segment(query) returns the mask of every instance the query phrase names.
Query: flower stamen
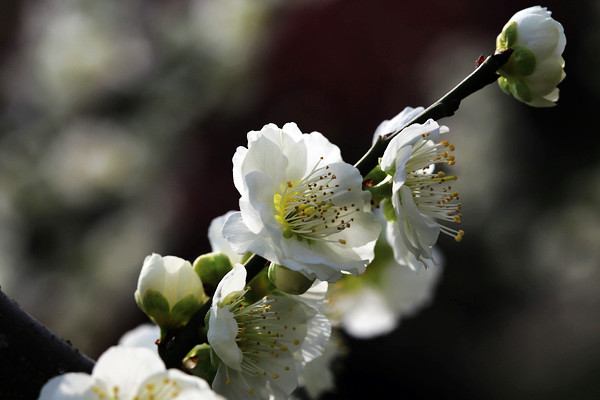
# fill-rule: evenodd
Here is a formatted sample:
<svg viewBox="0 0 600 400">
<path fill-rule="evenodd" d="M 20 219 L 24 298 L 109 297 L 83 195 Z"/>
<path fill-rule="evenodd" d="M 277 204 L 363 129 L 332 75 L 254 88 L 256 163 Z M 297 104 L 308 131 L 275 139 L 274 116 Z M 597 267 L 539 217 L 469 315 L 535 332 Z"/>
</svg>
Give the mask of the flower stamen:
<svg viewBox="0 0 600 400">
<path fill-rule="evenodd" d="M 451 181 L 457 180 L 457 176 L 447 175 L 442 171 L 433 174 L 433 166 L 455 165 L 455 156 L 450 153 L 456 149 L 448 140 L 443 140 L 439 144 L 427 139 L 425 134 L 414 143 L 412 154 L 404 166 L 407 173 L 405 185 L 411 190 L 413 200 L 420 212 L 433 218 L 434 222 L 438 225 L 442 233 L 454 237 L 457 242 L 461 241 L 465 231 L 451 228 L 437 221 L 441 221 L 459 224 L 463 221 L 460 212 L 462 205 L 454 201 L 459 199 L 459 193 L 452 190 Z"/>
</svg>

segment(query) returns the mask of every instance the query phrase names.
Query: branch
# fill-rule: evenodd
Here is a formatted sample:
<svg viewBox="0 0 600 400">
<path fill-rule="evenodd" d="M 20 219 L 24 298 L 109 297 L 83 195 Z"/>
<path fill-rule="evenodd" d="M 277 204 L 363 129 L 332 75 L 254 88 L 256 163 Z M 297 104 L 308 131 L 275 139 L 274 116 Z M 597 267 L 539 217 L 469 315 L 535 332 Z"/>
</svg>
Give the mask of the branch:
<svg viewBox="0 0 600 400">
<path fill-rule="evenodd" d="M 415 123 L 423 123 L 430 119 L 438 120 L 445 117 L 452 116 L 459 107 L 462 100 L 472 94 L 497 80 L 498 76 L 496 71 L 506 63 L 514 50 L 508 49 L 504 51 L 490 56 L 472 73 L 449 92 L 400 129 L 377 139 L 377 140 L 369 150 L 354 166 L 360 171 L 362 176 L 366 176 L 370 171 L 378 165 L 378 160 L 382 156 L 390 141 L 403 129 Z"/>
<path fill-rule="evenodd" d="M 0 391 L 2 399 L 27 400 L 36 400 L 42 387 L 51 377 L 68 372 L 83 372 L 90 373 L 94 365 L 94 361 L 81 353 L 69 343 L 59 338 L 43 325 L 21 309 L 17 304 L 0 291 Z"/>
</svg>

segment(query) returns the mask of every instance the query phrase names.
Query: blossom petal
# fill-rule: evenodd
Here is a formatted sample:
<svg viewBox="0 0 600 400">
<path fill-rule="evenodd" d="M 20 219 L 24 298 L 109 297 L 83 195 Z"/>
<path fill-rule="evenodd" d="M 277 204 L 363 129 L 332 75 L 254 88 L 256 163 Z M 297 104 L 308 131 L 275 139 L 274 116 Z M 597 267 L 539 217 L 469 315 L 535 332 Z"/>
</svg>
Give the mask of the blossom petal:
<svg viewBox="0 0 600 400">
<path fill-rule="evenodd" d="M 95 381 L 90 375 L 83 373 L 65 373 L 67 374 L 57 376 L 49 380 L 42 389 L 40 395 L 39 400 L 68 400 L 72 399 L 83 400 L 97 400 L 98 396 L 92 391 Z"/>
<path fill-rule="evenodd" d="M 134 397 L 137 389 L 147 376 L 165 370 L 164 364 L 157 354 L 148 349 L 144 348 L 111 347 L 104 353 L 99 358 L 92 372 L 93 377 L 105 383 L 110 393 L 117 389 L 120 396 L 125 399 Z"/>
</svg>

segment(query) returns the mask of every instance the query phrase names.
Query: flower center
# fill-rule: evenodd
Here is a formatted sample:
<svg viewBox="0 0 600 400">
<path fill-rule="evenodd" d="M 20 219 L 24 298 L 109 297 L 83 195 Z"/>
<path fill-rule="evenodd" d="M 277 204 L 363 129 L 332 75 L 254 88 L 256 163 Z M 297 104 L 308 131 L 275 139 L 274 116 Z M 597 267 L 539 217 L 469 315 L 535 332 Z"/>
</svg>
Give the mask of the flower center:
<svg viewBox="0 0 600 400">
<path fill-rule="evenodd" d="M 241 364 L 242 372 L 257 377 L 263 376 L 276 381 L 281 375 L 295 372 L 292 355 L 298 349 L 304 340 L 305 328 L 297 327 L 296 324 L 306 322 L 298 316 L 306 316 L 298 303 L 286 297 L 276 296 L 266 296 L 251 305 L 244 305 L 244 299 L 245 290 L 226 301 L 238 325 L 238 333 L 235 340 L 243 355 Z M 272 357 L 280 360 L 275 362 L 271 361 Z"/>
<path fill-rule="evenodd" d="M 301 180 L 297 182 L 288 181 L 281 185 L 281 192 L 274 195 L 275 218 L 283 227 L 282 233 L 285 238 L 295 237 L 299 239 L 303 239 L 320 241 L 346 243 L 343 239 L 334 240 L 326 239 L 331 235 L 338 233 L 350 227 L 354 219 L 351 214 L 361 210 L 354 204 L 338 204 L 335 198 L 345 191 L 351 191 L 351 188 L 341 187 L 335 174 L 331 172 L 329 166 L 319 166 L 324 157 L 321 157 L 313 169 Z"/>
<path fill-rule="evenodd" d="M 436 143 L 425 138 L 430 134 L 426 134 L 414 144 L 412 154 L 406 164 L 407 178 L 405 184 L 411 190 L 414 203 L 421 213 L 433 217 L 443 233 L 454 237 L 456 241 L 461 241 L 465 231 L 451 228 L 437 222 L 442 221 L 451 222 L 457 224 L 461 224 L 461 203 L 456 202 L 459 198 L 459 193 L 453 190 L 449 183 L 456 180 L 457 176 L 450 176 L 441 171 L 433 173 L 434 166 L 440 166 L 446 164 L 450 166 L 455 164 L 455 156 L 451 153 L 456 148 L 446 140 Z"/>
</svg>

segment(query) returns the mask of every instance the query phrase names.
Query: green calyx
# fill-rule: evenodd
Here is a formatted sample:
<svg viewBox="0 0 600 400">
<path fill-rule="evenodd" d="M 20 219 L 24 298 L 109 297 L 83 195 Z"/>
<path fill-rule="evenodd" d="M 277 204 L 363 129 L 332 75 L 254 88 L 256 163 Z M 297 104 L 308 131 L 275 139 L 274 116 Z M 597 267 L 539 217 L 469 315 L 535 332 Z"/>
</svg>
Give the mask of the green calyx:
<svg viewBox="0 0 600 400">
<path fill-rule="evenodd" d="M 497 80 L 500 87 L 504 92 L 508 94 L 512 93 L 516 98 L 526 103 L 533 101 L 533 96 L 528 86 L 523 80 L 518 77 L 501 77 Z"/>
<path fill-rule="evenodd" d="M 506 24 L 503 29 L 501 33 L 498 35 L 496 43 L 497 47 L 496 48 L 496 53 L 513 47 L 517 41 L 518 35 L 517 23 L 513 21 Z"/>
<path fill-rule="evenodd" d="M 164 295 L 157 290 L 147 289 L 142 296 L 137 290 L 134 296 L 138 305 L 150 319 L 160 327 L 161 331 L 165 331 L 183 326 L 188 323 L 190 319 L 201 307 L 203 303 L 194 295 L 190 294 L 179 300 L 171 309 L 168 301 Z"/>
<path fill-rule="evenodd" d="M 499 69 L 500 74 L 508 78 L 516 76 L 521 77 L 530 75 L 534 72 L 536 64 L 536 58 L 534 53 L 526 47 L 519 45 L 514 48 L 513 54 L 510 57 L 508 62 Z"/>
</svg>

